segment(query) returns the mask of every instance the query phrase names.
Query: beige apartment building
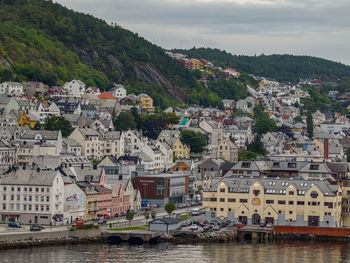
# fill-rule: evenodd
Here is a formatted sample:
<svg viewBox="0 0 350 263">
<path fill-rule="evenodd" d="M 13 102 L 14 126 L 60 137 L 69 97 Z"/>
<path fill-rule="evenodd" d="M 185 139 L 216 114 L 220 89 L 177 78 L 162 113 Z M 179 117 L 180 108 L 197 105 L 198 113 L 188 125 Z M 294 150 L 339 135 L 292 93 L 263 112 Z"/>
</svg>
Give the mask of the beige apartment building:
<svg viewBox="0 0 350 263">
<path fill-rule="evenodd" d="M 305 226 L 337 227 L 341 226 L 342 194 L 342 190 L 340 186 L 331 184 L 326 181 L 315 180 L 281 179 L 261 178 L 257 179 L 245 178 L 227 177 L 212 183 L 211 188 L 203 193 L 203 204 L 207 211 L 207 215 L 208 219 L 232 220 L 241 222 L 250 225 L 258 225 L 262 223 L 270 223 L 276 225 Z"/>
</svg>

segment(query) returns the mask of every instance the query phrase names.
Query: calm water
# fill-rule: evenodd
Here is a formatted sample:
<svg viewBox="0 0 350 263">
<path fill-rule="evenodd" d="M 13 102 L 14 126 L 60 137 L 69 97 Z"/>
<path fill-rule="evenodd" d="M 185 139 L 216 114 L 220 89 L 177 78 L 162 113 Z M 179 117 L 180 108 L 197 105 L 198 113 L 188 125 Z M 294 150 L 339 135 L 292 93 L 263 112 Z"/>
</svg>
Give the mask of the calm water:
<svg viewBox="0 0 350 263">
<path fill-rule="evenodd" d="M 219 244 L 183 245 L 165 244 L 150 246 L 146 245 L 138 246 L 98 244 L 40 248 L 0 251 L 0 262 L 43 262 L 47 263 L 74 262 L 139 262 L 144 263 L 153 262 L 193 262 L 197 263 L 202 262 L 252 262 L 256 263 L 263 262 L 309 262 L 313 263 L 334 262 L 350 262 L 350 244 L 319 243 L 315 242 L 311 243 L 304 242 L 300 243 L 291 243 L 266 244 L 253 244 L 241 243 Z"/>
</svg>

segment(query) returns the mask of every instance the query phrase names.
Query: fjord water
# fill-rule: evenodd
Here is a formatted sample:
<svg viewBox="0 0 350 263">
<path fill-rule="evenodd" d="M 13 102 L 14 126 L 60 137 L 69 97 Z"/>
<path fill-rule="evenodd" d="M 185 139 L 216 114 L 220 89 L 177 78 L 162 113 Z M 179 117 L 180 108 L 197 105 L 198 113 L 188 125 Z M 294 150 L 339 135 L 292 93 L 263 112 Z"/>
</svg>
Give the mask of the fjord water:
<svg viewBox="0 0 350 263">
<path fill-rule="evenodd" d="M 25 249 L 17 249 L 0 251 L 0 262 L 43 262 L 47 263 L 76 262 L 138 262 L 142 263 L 155 262 L 171 262 L 178 263 L 193 262 L 197 263 L 204 262 L 235 262 L 239 263 L 250 262 L 258 263 L 263 262 L 293 262 L 297 263 L 304 262 L 316 263 L 331 262 L 350 262 L 350 244 L 340 243 L 314 242 L 286 242 L 282 243 L 257 244 L 247 243 L 232 243 L 210 244 L 184 245 L 168 244 L 132 246 L 126 245 L 88 244 L 69 246 L 46 247 Z"/>
</svg>

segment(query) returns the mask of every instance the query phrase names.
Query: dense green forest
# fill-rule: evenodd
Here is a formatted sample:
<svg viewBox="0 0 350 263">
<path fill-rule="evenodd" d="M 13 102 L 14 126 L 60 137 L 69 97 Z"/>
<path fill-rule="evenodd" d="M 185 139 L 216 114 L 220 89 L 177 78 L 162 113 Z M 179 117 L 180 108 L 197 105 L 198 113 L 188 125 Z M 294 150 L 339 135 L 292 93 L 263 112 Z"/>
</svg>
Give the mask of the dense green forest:
<svg viewBox="0 0 350 263">
<path fill-rule="evenodd" d="M 202 94 L 204 90 L 191 72 L 165 54 L 164 50 L 133 33 L 116 25 L 111 26 L 104 21 L 91 16 L 70 10 L 52 1 L 38 0 L 0 0 L 0 81 L 10 80 L 23 81 L 42 81 L 50 85 L 61 84 L 75 78 L 80 79 L 88 85 L 95 85 L 103 89 L 107 89 L 114 83 L 122 83 L 132 90 L 147 92 L 155 99 L 155 104 L 164 106 L 185 101 L 188 96 Z"/>
<path fill-rule="evenodd" d="M 320 58 L 305 56 L 283 55 L 268 55 L 252 56 L 234 55 L 218 49 L 206 48 L 194 48 L 187 50 L 174 50 L 172 51 L 182 53 L 194 58 L 203 58 L 209 60 L 217 66 L 226 67 L 231 67 L 243 72 L 250 73 L 259 76 L 274 78 L 282 82 L 297 82 L 302 78 L 312 78 L 336 80 L 345 76 L 350 76 L 350 66 Z"/>
</svg>

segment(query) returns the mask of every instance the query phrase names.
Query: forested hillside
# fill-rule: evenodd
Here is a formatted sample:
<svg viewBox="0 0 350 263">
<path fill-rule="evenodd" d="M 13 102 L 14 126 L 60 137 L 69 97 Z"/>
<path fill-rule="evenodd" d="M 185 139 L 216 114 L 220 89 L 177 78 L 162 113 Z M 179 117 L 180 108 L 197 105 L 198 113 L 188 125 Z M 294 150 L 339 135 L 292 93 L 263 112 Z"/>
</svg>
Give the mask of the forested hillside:
<svg viewBox="0 0 350 263">
<path fill-rule="evenodd" d="M 250 56 L 234 55 L 218 49 L 206 48 L 193 48 L 188 50 L 173 50 L 173 52 L 178 52 L 196 58 L 203 58 L 208 60 L 218 66 L 225 67 L 232 67 L 240 71 L 253 74 L 258 76 L 262 76 L 276 79 L 283 82 L 296 82 L 303 78 L 314 78 L 335 80 L 342 77 L 350 75 L 350 66 L 320 58 L 305 56 L 283 55 L 270 55 Z"/>
<path fill-rule="evenodd" d="M 154 98 L 157 105 L 166 104 L 177 101 L 183 102 L 192 94 L 203 94 L 202 89 L 191 72 L 165 54 L 164 50 L 133 33 L 118 26 L 110 26 L 104 21 L 91 16 L 73 11 L 51 1 L 37 0 L 0 0 L 0 81 L 9 80 L 25 81 L 30 80 L 42 81 L 51 85 L 62 84 L 66 81 L 76 78 L 80 79 L 88 85 L 95 85 L 103 89 L 108 89 L 112 83 L 121 83 L 132 89 L 147 92 Z"/>
</svg>

